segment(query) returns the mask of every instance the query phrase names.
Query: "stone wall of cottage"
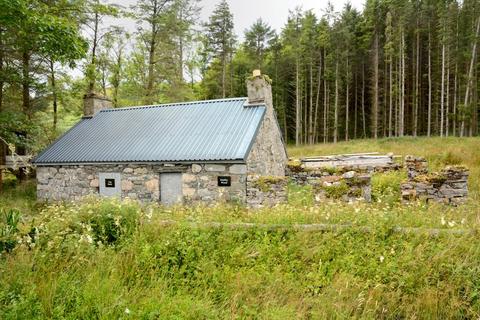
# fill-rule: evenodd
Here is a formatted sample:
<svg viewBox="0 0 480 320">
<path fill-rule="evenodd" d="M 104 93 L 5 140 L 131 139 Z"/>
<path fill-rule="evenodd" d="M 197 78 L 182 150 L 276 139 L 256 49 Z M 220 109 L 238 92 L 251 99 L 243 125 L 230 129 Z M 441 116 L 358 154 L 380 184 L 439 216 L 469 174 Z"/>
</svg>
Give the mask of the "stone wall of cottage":
<svg viewBox="0 0 480 320">
<path fill-rule="evenodd" d="M 243 164 L 196 164 L 185 166 L 181 165 L 177 166 L 122 164 L 117 165 L 83 165 L 38 167 L 36 171 L 37 175 L 37 200 L 45 201 L 80 200 L 87 195 L 99 195 L 99 173 L 121 173 L 121 197 L 139 200 L 144 202 L 159 201 L 160 197 L 160 172 L 182 172 L 182 188 L 185 203 L 205 202 L 230 201 L 245 203 L 246 195 L 246 175 L 247 167 Z M 231 176 L 231 187 L 218 187 L 218 176 Z"/>
<path fill-rule="evenodd" d="M 183 175 L 183 193 L 185 203 L 195 203 L 200 202 L 204 203 L 215 202 L 226 202 L 245 203 L 246 199 L 246 179 L 247 166 L 243 164 L 235 164 L 231 165 L 221 164 L 193 164 L 187 168 Z M 231 177 L 231 185 L 227 187 L 218 187 L 218 176 L 227 176 Z"/>
</svg>

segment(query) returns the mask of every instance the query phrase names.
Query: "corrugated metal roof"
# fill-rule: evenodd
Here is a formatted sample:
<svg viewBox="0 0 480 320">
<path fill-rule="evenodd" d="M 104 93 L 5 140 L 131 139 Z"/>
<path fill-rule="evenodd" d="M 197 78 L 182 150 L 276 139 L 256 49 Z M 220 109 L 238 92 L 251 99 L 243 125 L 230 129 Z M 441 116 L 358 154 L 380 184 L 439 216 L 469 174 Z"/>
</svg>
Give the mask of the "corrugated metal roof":
<svg viewBox="0 0 480 320">
<path fill-rule="evenodd" d="M 233 99 L 211 100 L 152 106 L 148 106 L 103 110 L 91 118 L 83 119 L 36 158 L 33 162 L 38 165 L 45 164 L 114 162 L 160 162 L 244 160 L 247 156 L 265 112 L 265 105 L 244 107 L 248 98 L 235 98 Z"/>
</svg>

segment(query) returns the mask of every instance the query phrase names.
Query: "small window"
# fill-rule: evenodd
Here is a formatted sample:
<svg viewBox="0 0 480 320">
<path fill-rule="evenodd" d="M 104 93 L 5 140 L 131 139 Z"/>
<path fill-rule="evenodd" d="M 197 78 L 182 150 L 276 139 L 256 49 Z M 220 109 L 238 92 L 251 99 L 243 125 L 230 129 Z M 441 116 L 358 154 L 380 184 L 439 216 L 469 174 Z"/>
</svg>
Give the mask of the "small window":
<svg viewBox="0 0 480 320">
<path fill-rule="evenodd" d="M 110 197 L 121 197 L 122 192 L 121 189 L 121 173 L 99 173 L 99 191 L 101 196 Z"/>
<path fill-rule="evenodd" d="M 115 188 L 115 179 L 110 178 L 106 178 L 108 179 L 105 179 L 105 187 L 108 188 Z"/>
</svg>

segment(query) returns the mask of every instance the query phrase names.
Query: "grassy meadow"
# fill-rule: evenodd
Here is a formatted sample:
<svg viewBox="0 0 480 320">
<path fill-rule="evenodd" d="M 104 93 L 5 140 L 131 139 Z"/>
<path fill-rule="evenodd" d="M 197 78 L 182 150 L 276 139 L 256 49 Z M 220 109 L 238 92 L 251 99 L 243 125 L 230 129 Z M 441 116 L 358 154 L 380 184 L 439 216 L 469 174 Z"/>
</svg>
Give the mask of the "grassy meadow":
<svg viewBox="0 0 480 320">
<path fill-rule="evenodd" d="M 401 204 L 399 200 L 399 183 L 407 177 L 404 171 L 375 175 L 372 180 L 373 202 L 348 204 L 333 201 L 314 207 L 308 189 L 290 185 L 288 204 L 269 209 L 253 210 L 228 205 L 164 208 L 157 205 L 143 206 L 131 201 L 118 202 L 90 199 L 80 203 L 41 205 L 35 203 L 35 186 L 33 181 L 19 184 L 10 179 L 0 197 L 0 319 L 326 319 L 479 319 L 480 312 L 480 248 L 477 244 L 480 227 L 480 138 L 405 138 L 401 139 L 362 140 L 332 144 L 288 148 L 291 157 L 373 151 L 426 156 L 433 171 L 449 164 L 463 164 L 470 168 L 469 188 L 470 200 L 460 207 L 421 203 Z M 351 225 L 351 227 L 333 232 L 301 231 L 288 226 L 310 223 Z M 258 228 L 242 229 L 201 227 L 203 222 L 260 223 Z M 422 231 L 431 228 L 446 230 L 468 230 L 464 233 L 441 232 L 437 237 Z M 420 232 L 404 234 L 393 231 L 395 227 L 420 227 Z M 175 225 L 165 225 L 165 220 L 174 221 Z M 285 225 L 274 230 L 271 225 Z"/>
</svg>

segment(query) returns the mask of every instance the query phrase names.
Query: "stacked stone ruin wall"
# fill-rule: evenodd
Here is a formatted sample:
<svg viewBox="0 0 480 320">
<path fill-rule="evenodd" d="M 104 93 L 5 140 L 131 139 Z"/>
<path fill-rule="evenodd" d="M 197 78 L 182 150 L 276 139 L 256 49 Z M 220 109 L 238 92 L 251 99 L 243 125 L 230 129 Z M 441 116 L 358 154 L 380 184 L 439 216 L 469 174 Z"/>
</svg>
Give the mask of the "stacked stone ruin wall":
<svg viewBox="0 0 480 320">
<path fill-rule="evenodd" d="M 468 195 L 468 179 L 469 173 L 468 169 L 462 166 L 447 166 L 439 172 L 435 172 L 429 173 L 427 161 L 422 157 L 407 156 L 405 160 L 405 165 L 407 169 L 408 180 L 401 184 L 402 201 L 408 201 L 417 200 L 417 199 L 442 203 L 453 204 L 460 204 L 466 202 Z"/>
</svg>

